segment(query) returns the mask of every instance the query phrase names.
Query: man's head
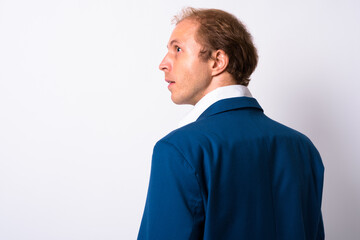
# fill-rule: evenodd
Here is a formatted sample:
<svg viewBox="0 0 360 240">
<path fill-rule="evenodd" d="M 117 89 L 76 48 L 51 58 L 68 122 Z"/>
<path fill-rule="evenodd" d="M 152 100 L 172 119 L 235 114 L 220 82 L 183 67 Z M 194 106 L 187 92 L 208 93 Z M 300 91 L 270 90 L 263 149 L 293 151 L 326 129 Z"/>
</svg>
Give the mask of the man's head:
<svg viewBox="0 0 360 240">
<path fill-rule="evenodd" d="M 239 84 L 247 86 L 250 80 L 250 76 L 254 70 L 257 64 L 257 53 L 252 41 L 251 35 L 247 31 L 243 24 L 232 15 L 226 12 L 215 9 L 201 9 L 185 8 L 182 13 L 174 18 L 176 26 L 170 38 L 168 45 L 168 52 L 159 67 L 165 74 L 165 78 L 169 83 L 169 89 L 172 94 L 172 100 L 178 104 L 196 104 L 204 95 L 218 87 L 233 84 Z"/>
</svg>

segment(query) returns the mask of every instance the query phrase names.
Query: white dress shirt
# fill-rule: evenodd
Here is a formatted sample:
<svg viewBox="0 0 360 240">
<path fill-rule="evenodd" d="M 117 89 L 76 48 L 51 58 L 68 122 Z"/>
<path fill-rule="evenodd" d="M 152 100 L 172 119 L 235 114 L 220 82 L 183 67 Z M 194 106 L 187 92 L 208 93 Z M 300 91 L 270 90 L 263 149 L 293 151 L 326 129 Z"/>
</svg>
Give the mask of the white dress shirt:
<svg viewBox="0 0 360 240">
<path fill-rule="evenodd" d="M 230 86 L 219 87 L 212 91 L 207 94 L 197 102 L 192 110 L 179 122 L 178 127 L 181 127 L 193 122 L 195 122 L 200 115 L 209 107 L 214 103 L 220 100 L 229 98 L 240 97 L 252 97 L 252 96 L 249 90 L 246 86 L 240 85 L 228 85 Z"/>
</svg>

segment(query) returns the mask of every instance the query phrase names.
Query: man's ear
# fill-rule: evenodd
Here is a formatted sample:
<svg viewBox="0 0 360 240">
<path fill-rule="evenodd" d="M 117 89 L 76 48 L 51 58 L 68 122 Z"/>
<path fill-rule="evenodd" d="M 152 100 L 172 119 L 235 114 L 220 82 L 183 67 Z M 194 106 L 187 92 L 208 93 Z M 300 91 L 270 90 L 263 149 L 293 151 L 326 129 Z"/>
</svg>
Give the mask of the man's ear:
<svg viewBox="0 0 360 240">
<path fill-rule="evenodd" d="M 229 62 L 229 58 L 227 54 L 222 50 L 220 49 L 221 50 L 217 50 L 212 53 L 211 62 L 211 64 L 212 76 L 216 76 L 220 74 L 225 71 L 227 67 Z"/>
</svg>

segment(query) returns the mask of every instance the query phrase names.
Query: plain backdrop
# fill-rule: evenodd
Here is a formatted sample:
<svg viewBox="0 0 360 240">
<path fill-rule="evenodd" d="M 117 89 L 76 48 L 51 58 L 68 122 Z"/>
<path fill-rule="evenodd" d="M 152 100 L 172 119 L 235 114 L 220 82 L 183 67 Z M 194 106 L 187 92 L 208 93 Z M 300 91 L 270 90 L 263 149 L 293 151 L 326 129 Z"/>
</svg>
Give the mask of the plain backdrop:
<svg viewBox="0 0 360 240">
<path fill-rule="evenodd" d="M 314 142 L 321 154 L 326 168 L 322 207 L 327 239 L 357 239 L 360 235 L 360 135 L 360 88 L 360 2 L 355 0 L 300 0 L 296 1 L 278 0 L 269 1 L 252 0 L 144 1 L 88 0 L 40 1 L 0 0 L 0 240 L 7 240 L 136 239 L 145 201 L 150 171 L 152 149 L 157 140 L 176 128 L 178 122 L 192 107 L 172 104 L 163 73 L 157 67 L 167 51 L 166 45 L 172 30 L 171 19 L 184 6 L 223 9 L 235 15 L 244 22 L 252 34 L 259 53 L 260 60 L 249 87 L 264 109 L 268 116 L 304 133 Z"/>
</svg>

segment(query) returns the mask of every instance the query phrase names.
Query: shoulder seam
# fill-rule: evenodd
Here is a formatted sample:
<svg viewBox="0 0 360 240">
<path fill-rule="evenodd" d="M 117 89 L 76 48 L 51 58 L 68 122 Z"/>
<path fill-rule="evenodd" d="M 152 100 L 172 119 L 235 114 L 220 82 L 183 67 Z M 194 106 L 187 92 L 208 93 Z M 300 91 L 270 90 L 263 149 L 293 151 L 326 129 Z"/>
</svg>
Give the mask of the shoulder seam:
<svg viewBox="0 0 360 240">
<path fill-rule="evenodd" d="M 178 151 L 187 164 L 188 165 L 192 168 L 190 169 L 193 169 L 195 172 L 196 174 L 196 170 L 193 165 L 189 162 L 185 156 L 185 154 L 178 148 L 173 144 L 166 140 L 160 140 L 159 143 L 162 142 L 167 144 L 171 146 L 177 151 Z"/>
<path fill-rule="evenodd" d="M 162 142 L 171 146 L 177 151 L 179 152 L 181 156 L 194 172 L 194 176 L 198 185 L 200 195 L 200 199 L 202 199 L 202 204 L 204 207 L 204 203 L 203 202 L 205 198 L 204 192 L 202 187 L 201 186 L 200 182 L 198 177 L 200 176 L 198 174 L 195 167 L 190 164 L 190 163 L 187 159 L 182 151 L 173 144 L 166 140 L 163 139 L 158 142 L 159 143 L 161 143 Z"/>
</svg>

